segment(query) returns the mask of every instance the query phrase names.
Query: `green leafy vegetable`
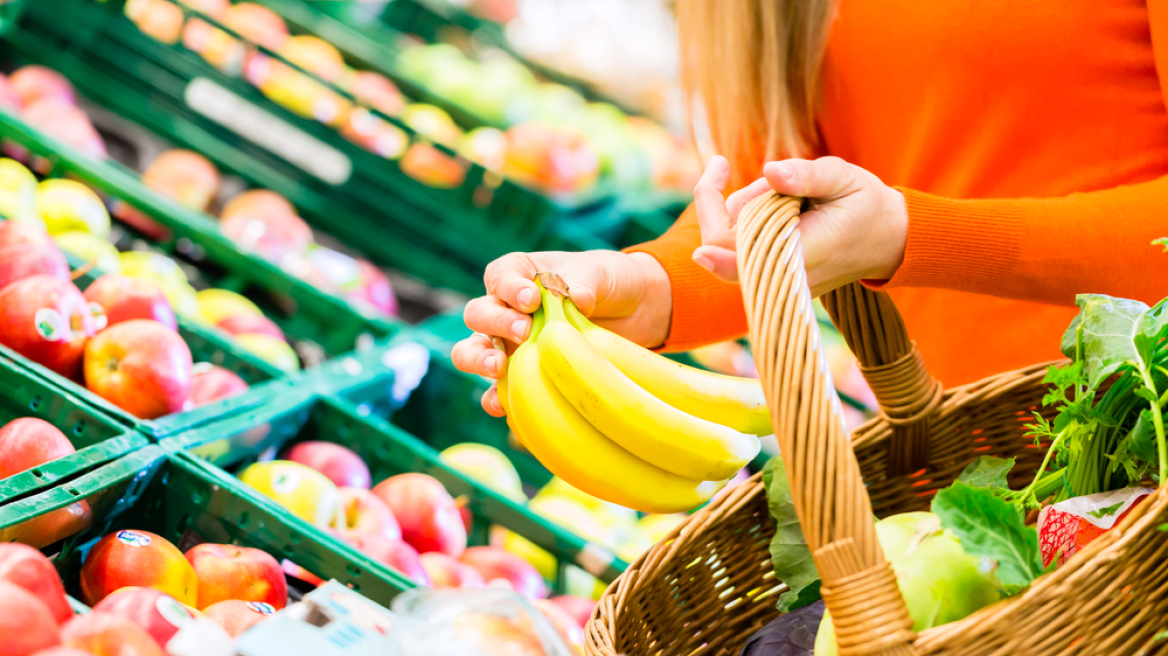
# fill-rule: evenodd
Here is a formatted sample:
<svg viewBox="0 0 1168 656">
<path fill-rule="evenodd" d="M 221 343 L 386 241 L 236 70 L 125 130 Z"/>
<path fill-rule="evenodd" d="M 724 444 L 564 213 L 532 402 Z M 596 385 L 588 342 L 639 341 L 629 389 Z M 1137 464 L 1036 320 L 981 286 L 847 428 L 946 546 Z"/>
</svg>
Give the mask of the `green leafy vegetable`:
<svg viewBox="0 0 1168 656">
<path fill-rule="evenodd" d="M 781 455 L 775 456 L 764 466 L 763 481 L 767 493 L 768 507 L 775 525 L 775 533 L 770 545 L 772 563 L 776 577 L 791 589 L 778 597 L 777 608 L 782 613 L 811 604 L 819 599 L 820 579 L 799 523 Z"/>
<path fill-rule="evenodd" d="M 1083 363 L 1089 389 L 1096 390 L 1101 382 L 1118 371 L 1124 365 L 1130 363 L 1142 370 L 1150 366 L 1156 345 L 1168 330 L 1168 307 L 1163 302 L 1152 308 L 1139 301 L 1115 298 L 1098 294 L 1081 294 L 1075 298 L 1081 310 L 1063 336 L 1062 353 Z"/>
<path fill-rule="evenodd" d="M 1014 466 L 1016 459 L 1012 457 L 1007 459 L 1000 458 L 993 456 L 978 456 L 959 476 L 957 480 L 975 487 L 1002 489 L 1008 488 L 1007 476 Z"/>
<path fill-rule="evenodd" d="M 1117 503 L 1110 506 L 1104 507 L 1093 511 L 1089 511 L 1088 514 L 1098 519 L 1112 516 L 1122 507 L 1123 503 Z"/>
<path fill-rule="evenodd" d="M 1165 252 L 1168 252 L 1168 237 L 1164 237 L 1152 241 L 1152 245 L 1157 245 L 1163 247 Z"/>
<path fill-rule="evenodd" d="M 1037 530 L 1025 525 L 1023 516 L 1018 506 L 999 497 L 992 489 L 973 486 L 956 481 L 953 485 L 938 492 L 932 503 L 932 512 L 940 518 L 943 527 L 951 531 L 960 541 L 965 552 L 975 557 L 992 559 L 998 563 L 997 576 L 1003 586 L 1011 589 L 1024 588 L 1044 572 L 1039 549 Z"/>
</svg>

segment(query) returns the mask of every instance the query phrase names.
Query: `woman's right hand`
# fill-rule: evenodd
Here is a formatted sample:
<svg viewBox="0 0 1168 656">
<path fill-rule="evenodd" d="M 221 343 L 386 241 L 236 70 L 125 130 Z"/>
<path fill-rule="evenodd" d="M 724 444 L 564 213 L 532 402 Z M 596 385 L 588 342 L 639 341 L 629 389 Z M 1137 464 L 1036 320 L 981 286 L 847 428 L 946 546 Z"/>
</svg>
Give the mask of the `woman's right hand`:
<svg viewBox="0 0 1168 656">
<path fill-rule="evenodd" d="M 670 282 L 665 270 L 655 258 L 645 253 L 626 253 L 612 251 L 511 253 L 489 264 L 484 277 L 487 295 L 470 301 L 464 310 L 464 322 L 476 334 L 457 343 L 452 350 L 453 364 L 462 371 L 498 379 L 505 374 L 507 353 L 495 348 L 490 337 L 500 337 L 506 342 L 508 352 L 528 337 L 532 323 L 531 314 L 540 306 L 540 294 L 534 280 L 538 272 L 551 272 L 560 276 L 568 286 L 571 299 L 583 314 L 599 325 L 643 346 L 651 348 L 662 345 L 668 336 L 672 307 Z M 490 415 L 502 417 L 495 384 L 482 396 L 482 406 Z"/>
</svg>

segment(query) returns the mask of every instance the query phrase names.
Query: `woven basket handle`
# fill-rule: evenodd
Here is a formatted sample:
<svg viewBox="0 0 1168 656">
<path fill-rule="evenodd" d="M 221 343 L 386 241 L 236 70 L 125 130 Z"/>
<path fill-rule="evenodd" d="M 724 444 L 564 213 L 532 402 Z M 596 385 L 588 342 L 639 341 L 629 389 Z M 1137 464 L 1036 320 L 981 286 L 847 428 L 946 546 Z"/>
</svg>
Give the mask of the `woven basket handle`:
<svg viewBox="0 0 1168 656">
<path fill-rule="evenodd" d="M 912 625 L 893 572 L 876 539 L 872 508 L 842 415 L 842 409 L 829 372 L 807 282 L 798 229 L 800 200 L 771 193 L 752 201 L 740 214 L 738 225 L 738 268 L 756 363 L 787 472 L 795 507 L 822 581 L 821 592 L 834 621 L 841 656 L 877 654 L 914 655 Z M 845 316 L 852 316 L 848 297 L 835 299 L 833 306 Z M 847 329 L 854 335 L 866 336 L 865 331 Z M 861 292 L 852 298 L 865 298 Z"/>
</svg>

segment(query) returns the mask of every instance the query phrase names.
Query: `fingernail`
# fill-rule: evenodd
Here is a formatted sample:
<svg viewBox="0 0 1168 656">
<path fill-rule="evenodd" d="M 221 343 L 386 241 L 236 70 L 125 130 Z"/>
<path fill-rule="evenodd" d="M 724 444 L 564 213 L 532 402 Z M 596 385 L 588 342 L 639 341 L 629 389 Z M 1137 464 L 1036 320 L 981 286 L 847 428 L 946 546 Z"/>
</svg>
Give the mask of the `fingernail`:
<svg viewBox="0 0 1168 656">
<path fill-rule="evenodd" d="M 517 294 L 516 298 L 518 306 L 522 308 L 528 307 L 533 298 L 533 291 L 529 288 L 522 288 Z"/>
<path fill-rule="evenodd" d="M 693 258 L 694 262 L 698 264 L 701 267 L 709 272 L 713 272 L 714 267 L 713 263 L 709 258 L 704 255 L 694 255 Z"/>
<path fill-rule="evenodd" d="M 523 340 L 526 336 L 528 321 L 524 319 L 519 319 L 513 322 L 511 329 L 514 337 L 518 340 Z"/>
<path fill-rule="evenodd" d="M 787 166 L 779 166 L 778 169 L 780 177 L 790 179 L 793 177 L 793 169 Z"/>
<path fill-rule="evenodd" d="M 497 371 L 500 357 L 496 354 L 490 354 L 485 357 L 483 361 L 484 368 L 489 372 L 493 373 Z"/>
</svg>

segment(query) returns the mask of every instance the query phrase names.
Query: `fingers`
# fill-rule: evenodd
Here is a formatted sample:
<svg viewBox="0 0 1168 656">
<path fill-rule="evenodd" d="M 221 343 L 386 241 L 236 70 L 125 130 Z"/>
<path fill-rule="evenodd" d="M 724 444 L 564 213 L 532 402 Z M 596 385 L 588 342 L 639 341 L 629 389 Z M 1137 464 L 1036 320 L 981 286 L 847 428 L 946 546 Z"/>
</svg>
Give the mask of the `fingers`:
<svg viewBox="0 0 1168 656">
<path fill-rule="evenodd" d="M 733 193 L 726 199 L 725 204 L 732 224 L 736 225 L 740 213 L 743 207 L 752 200 L 772 190 L 770 183 L 764 176 L 755 181 L 749 185 Z"/>
<path fill-rule="evenodd" d="M 477 334 L 458 342 L 454 346 L 451 353 L 452 361 L 456 368 L 462 371 L 495 379 L 500 378 L 506 371 L 506 354 L 502 351 L 495 349 L 488 338 Z"/>
<path fill-rule="evenodd" d="M 484 276 L 484 281 L 487 292 L 519 311 L 530 314 L 538 308 L 540 303 L 539 291 L 534 281 L 535 276 L 539 271 L 536 264 L 526 253 L 511 253 L 495 260 L 487 266 Z"/>
<path fill-rule="evenodd" d="M 767 163 L 764 167 L 764 176 L 774 190 L 778 193 L 793 196 L 810 198 L 823 201 L 831 201 L 847 195 L 858 189 L 857 168 L 836 157 L 826 157 L 815 160 L 805 160 L 793 159 Z"/>
<path fill-rule="evenodd" d="M 735 251 L 715 246 L 703 245 L 694 250 L 693 257 L 694 261 L 708 271 L 725 282 L 737 284 L 738 280 L 737 260 Z"/>
<path fill-rule="evenodd" d="M 730 173 L 728 161 L 724 157 L 714 156 L 694 189 L 695 207 L 698 217 L 703 244 L 734 249 L 735 235 L 723 192 L 728 182 Z"/>
<path fill-rule="evenodd" d="M 468 328 L 477 333 L 502 337 L 519 344 L 525 340 L 530 331 L 532 320 L 531 316 L 510 308 L 495 296 L 484 296 L 469 301 L 464 310 L 464 321 Z"/>
<path fill-rule="evenodd" d="M 498 399 L 498 394 L 497 385 L 493 384 L 481 397 L 481 404 L 484 410 L 490 415 L 496 417 L 504 417 L 505 413 Z"/>
</svg>

